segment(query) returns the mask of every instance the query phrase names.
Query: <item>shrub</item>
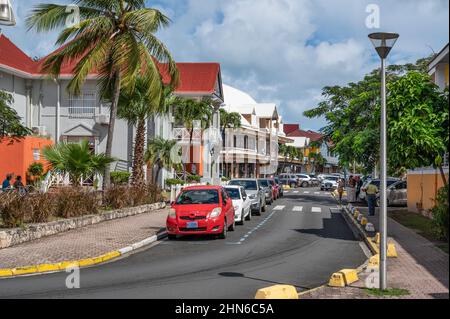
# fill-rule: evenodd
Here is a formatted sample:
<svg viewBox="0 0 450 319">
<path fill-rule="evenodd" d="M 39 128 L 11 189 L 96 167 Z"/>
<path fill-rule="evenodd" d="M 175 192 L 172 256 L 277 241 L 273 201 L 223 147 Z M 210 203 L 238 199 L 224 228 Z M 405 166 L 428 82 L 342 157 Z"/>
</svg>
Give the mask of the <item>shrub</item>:
<svg viewBox="0 0 450 319">
<path fill-rule="evenodd" d="M 28 216 L 31 209 L 29 206 L 29 201 L 23 200 L 26 198 L 17 192 L 8 192 L 6 193 L 0 194 L 0 211 L 4 227 L 9 228 L 13 228 L 22 226 L 26 221 Z"/>
<path fill-rule="evenodd" d="M 61 188 L 55 195 L 56 212 L 57 216 L 65 218 L 77 217 L 86 215 L 95 214 L 99 213 L 99 202 L 97 198 L 97 194 L 79 187 L 68 187 L 64 188 Z"/>
<path fill-rule="evenodd" d="M 34 194 L 24 197 L 31 202 L 30 206 L 32 207 L 31 215 L 29 221 L 33 223 L 44 223 L 49 221 L 51 217 L 55 215 L 55 200 L 53 195 L 47 193 L 41 194 L 43 193 Z"/>
<path fill-rule="evenodd" d="M 439 190 L 437 198 L 437 205 L 432 209 L 432 213 L 434 230 L 437 236 L 442 240 L 449 240 L 449 204 L 448 200 L 449 192 L 449 184 Z"/>
<path fill-rule="evenodd" d="M 188 182 L 200 183 L 199 182 L 201 181 L 201 177 L 197 175 L 191 175 L 187 177 Z"/>
<path fill-rule="evenodd" d="M 147 204 L 150 204 L 162 201 L 163 199 L 161 191 L 157 186 L 153 185 L 147 185 L 140 187 L 114 186 L 106 191 L 104 195 L 104 205 L 113 209 L 120 209 L 128 207 L 134 207 Z"/>
<path fill-rule="evenodd" d="M 166 182 L 166 185 L 170 187 L 171 186 L 179 185 L 183 185 L 186 183 L 182 180 L 176 179 L 166 179 L 165 184 Z"/>
<path fill-rule="evenodd" d="M 115 185 L 124 185 L 128 184 L 131 174 L 128 172 L 112 172 L 111 175 L 111 182 Z"/>
</svg>

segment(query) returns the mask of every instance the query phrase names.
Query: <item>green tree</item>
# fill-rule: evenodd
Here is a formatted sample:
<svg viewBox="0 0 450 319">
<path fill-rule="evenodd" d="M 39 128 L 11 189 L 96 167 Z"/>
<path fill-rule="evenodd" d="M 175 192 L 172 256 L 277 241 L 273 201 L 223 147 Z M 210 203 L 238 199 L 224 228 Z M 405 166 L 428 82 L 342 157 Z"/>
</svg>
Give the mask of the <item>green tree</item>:
<svg viewBox="0 0 450 319">
<path fill-rule="evenodd" d="M 389 153 L 389 163 L 392 168 L 397 169 L 404 167 L 408 169 L 433 165 L 439 168 L 444 185 L 448 183 L 444 172 L 442 160 L 444 154 L 448 152 L 449 134 L 449 108 L 448 90 L 442 92 L 430 79 L 428 75 L 416 72 L 410 72 L 389 85 L 388 114 L 389 123 L 388 127 Z"/>
<path fill-rule="evenodd" d="M 145 135 L 146 131 L 146 124 L 147 120 L 157 114 L 166 114 L 169 110 L 164 98 L 156 100 L 152 99 L 147 93 L 147 89 L 150 84 L 147 78 L 139 76 L 133 91 L 122 91 L 119 99 L 118 112 L 118 117 L 127 120 L 129 124 L 136 126 L 136 133 L 134 149 L 133 169 L 132 178 L 132 182 L 134 186 L 140 186 L 144 185 L 144 172 L 143 168 L 144 164 Z M 165 91 L 170 90 L 168 87 Z"/>
<path fill-rule="evenodd" d="M 9 94 L 0 90 L 0 140 L 5 137 L 9 138 L 13 141 L 24 137 L 33 134 L 31 130 L 23 125 L 21 117 L 17 113 L 12 107 L 13 99 L 12 95 Z"/>
<path fill-rule="evenodd" d="M 155 138 L 149 142 L 147 150 L 145 154 L 145 160 L 157 166 L 157 173 L 155 177 L 154 182 L 155 184 L 159 180 L 159 176 L 162 169 L 171 169 L 173 168 L 178 169 L 179 164 L 176 163 L 174 159 L 174 149 L 176 146 L 177 142 L 172 140 L 166 140 L 162 138 Z"/>
<path fill-rule="evenodd" d="M 170 86 L 177 86 L 179 78 L 177 67 L 168 49 L 155 35 L 158 30 L 169 25 L 170 19 L 158 10 L 145 7 L 145 0 L 126 1 L 120 0 L 77 0 L 81 20 L 79 24 L 67 27 L 66 22 L 72 13 L 66 11 L 66 5 L 50 4 L 40 4 L 35 7 L 27 19 L 28 29 L 34 29 L 39 32 L 63 28 L 55 44 L 62 47 L 43 62 L 43 70 L 56 77 L 60 74 L 63 63 L 76 60 L 73 77 L 68 86 L 68 92 L 78 96 L 88 75 L 94 72 L 98 73 L 99 80 L 98 84 L 102 98 L 111 102 L 110 117 L 106 147 L 106 156 L 111 156 L 113 137 L 120 93 L 122 89 L 132 91 L 136 83 L 137 74 L 142 73 L 148 78 L 147 94 L 156 101 L 161 97 L 162 85 L 160 78 L 159 63 L 164 63 L 164 71 L 170 78 Z M 110 165 L 106 165 L 105 169 L 104 188 L 110 187 Z"/>
<path fill-rule="evenodd" d="M 80 186 L 82 178 L 87 178 L 96 174 L 102 174 L 107 166 L 116 161 L 115 159 L 103 154 L 93 154 L 90 149 L 88 140 L 85 140 L 80 143 L 62 143 L 46 147 L 43 151 L 44 157 L 51 165 L 53 170 L 68 173 L 72 183 L 76 186 Z"/>
</svg>

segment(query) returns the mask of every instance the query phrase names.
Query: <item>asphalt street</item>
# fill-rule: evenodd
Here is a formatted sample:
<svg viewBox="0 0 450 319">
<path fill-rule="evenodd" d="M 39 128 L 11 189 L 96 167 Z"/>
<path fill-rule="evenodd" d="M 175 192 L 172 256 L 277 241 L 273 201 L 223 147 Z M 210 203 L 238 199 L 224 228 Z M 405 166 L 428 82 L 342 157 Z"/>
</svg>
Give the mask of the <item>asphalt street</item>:
<svg viewBox="0 0 450 319">
<path fill-rule="evenodd" d="M 284 198 L 277 201 L 260 217 L 255 216 L 243 226 L 237 226 L 235 233 L 230 231 L 227 240 L 219 240 L 212 237 L 186 237 L 173 241 L 163 240 L 154 246 L 111 263 L 81 270 L 81 285 L 79 289 L 66 289 L 66 273 L 60 273 L 0 280 L 0 298 L 148 298 L 199 299 L 252 299 L 258 289 L 276 284 L 288 284 L 296 286 L 299 291 L 319 286 L 327 282 L 332 273 L 344 268 L 356 268 L 366 260 L 365 254 L 337 209 L 336 202 L 328 192 L 322 192 L 315 188 L 301 188 L 288 191 Z"/>
</svg>

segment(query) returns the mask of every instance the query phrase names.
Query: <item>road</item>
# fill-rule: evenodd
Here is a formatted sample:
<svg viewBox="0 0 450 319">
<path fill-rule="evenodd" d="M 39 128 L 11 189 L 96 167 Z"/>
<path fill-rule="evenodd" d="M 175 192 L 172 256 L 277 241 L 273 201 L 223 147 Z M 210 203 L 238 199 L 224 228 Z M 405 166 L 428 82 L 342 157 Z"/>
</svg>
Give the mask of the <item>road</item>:
<svg viewBox="0 0 450 319">
<path fill-rule="evenodd" d="M 337 209 L 335 201 L 329 193 L 313 188 L 290 190 L 284 198 L 277 201 L 260 217 L 255 216 L 243 226 L 237 226 L 236 232 L 230 232 L 227 240 L 217 240 L 213 238 L 189 237 L 173 241 L 164 240 L 155 246 L 111 263 L 81 270 L 81 289 L 66 289 L 65 282 L 68 274 L 64 273 L 6 279 L 0 280 L 0 298 L 146 298 L 195 299 L 244 299 L 253 298 L 257 289 L 277 284 L 293 284 L 300 290 L 316 287 L 327 282 L 331 273 L 341 269 L 358 267 L 366 260 L 366 256 Z"/>
</svg>

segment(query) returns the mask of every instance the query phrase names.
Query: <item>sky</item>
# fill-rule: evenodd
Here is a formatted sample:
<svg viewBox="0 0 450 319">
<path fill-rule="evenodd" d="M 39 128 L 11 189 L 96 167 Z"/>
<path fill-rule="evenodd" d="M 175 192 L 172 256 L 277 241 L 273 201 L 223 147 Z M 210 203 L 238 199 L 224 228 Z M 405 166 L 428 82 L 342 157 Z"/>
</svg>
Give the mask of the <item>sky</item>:
<svg viewBox="0 0 450 319">
<path fill-rule="evenodd" d="M 331 85 L 343 85 L 361 79 L 366 73 L 379 66 L 379 59 L 367 37 L 370 32 L 387 31 L 400 33 L 400 38 L 389 58 L 389 63 L 413 62 L 420 58 L 440 51 L 449 40 L 449 0 L 444 0 L 220 0 L 147 0 L 147 6 L 161 9 L 172 21 L 170 27 L 160 31 L 157 35 L 168 47 L 178 62 L 220 62 L 223 82 L 248 93 L 259 102 L 276 102 L 286 124 L 299 123 L 303 129 L 320 130 L 325 124 L 324 119 L 308 119 L 303 116 L 304 111 L 315 107 L 322 99 L 322 88 Z M 3 27 L 3 32 L 31 57 L 42 57 L 52 51 L 57 32 L 37 34 L 32 31 L 28 32 L 23 22 L 34 5 L 44 2 L 71 3 L 63 0 L 50 1 L 42 0 L 11 0 L 17 17 L 17 27 Z M 380 11 L 380 28 L 368 28 L 365 21 L 371 12 L 366 12 L 368 5 L 377 5 Z"/>
</svg>

